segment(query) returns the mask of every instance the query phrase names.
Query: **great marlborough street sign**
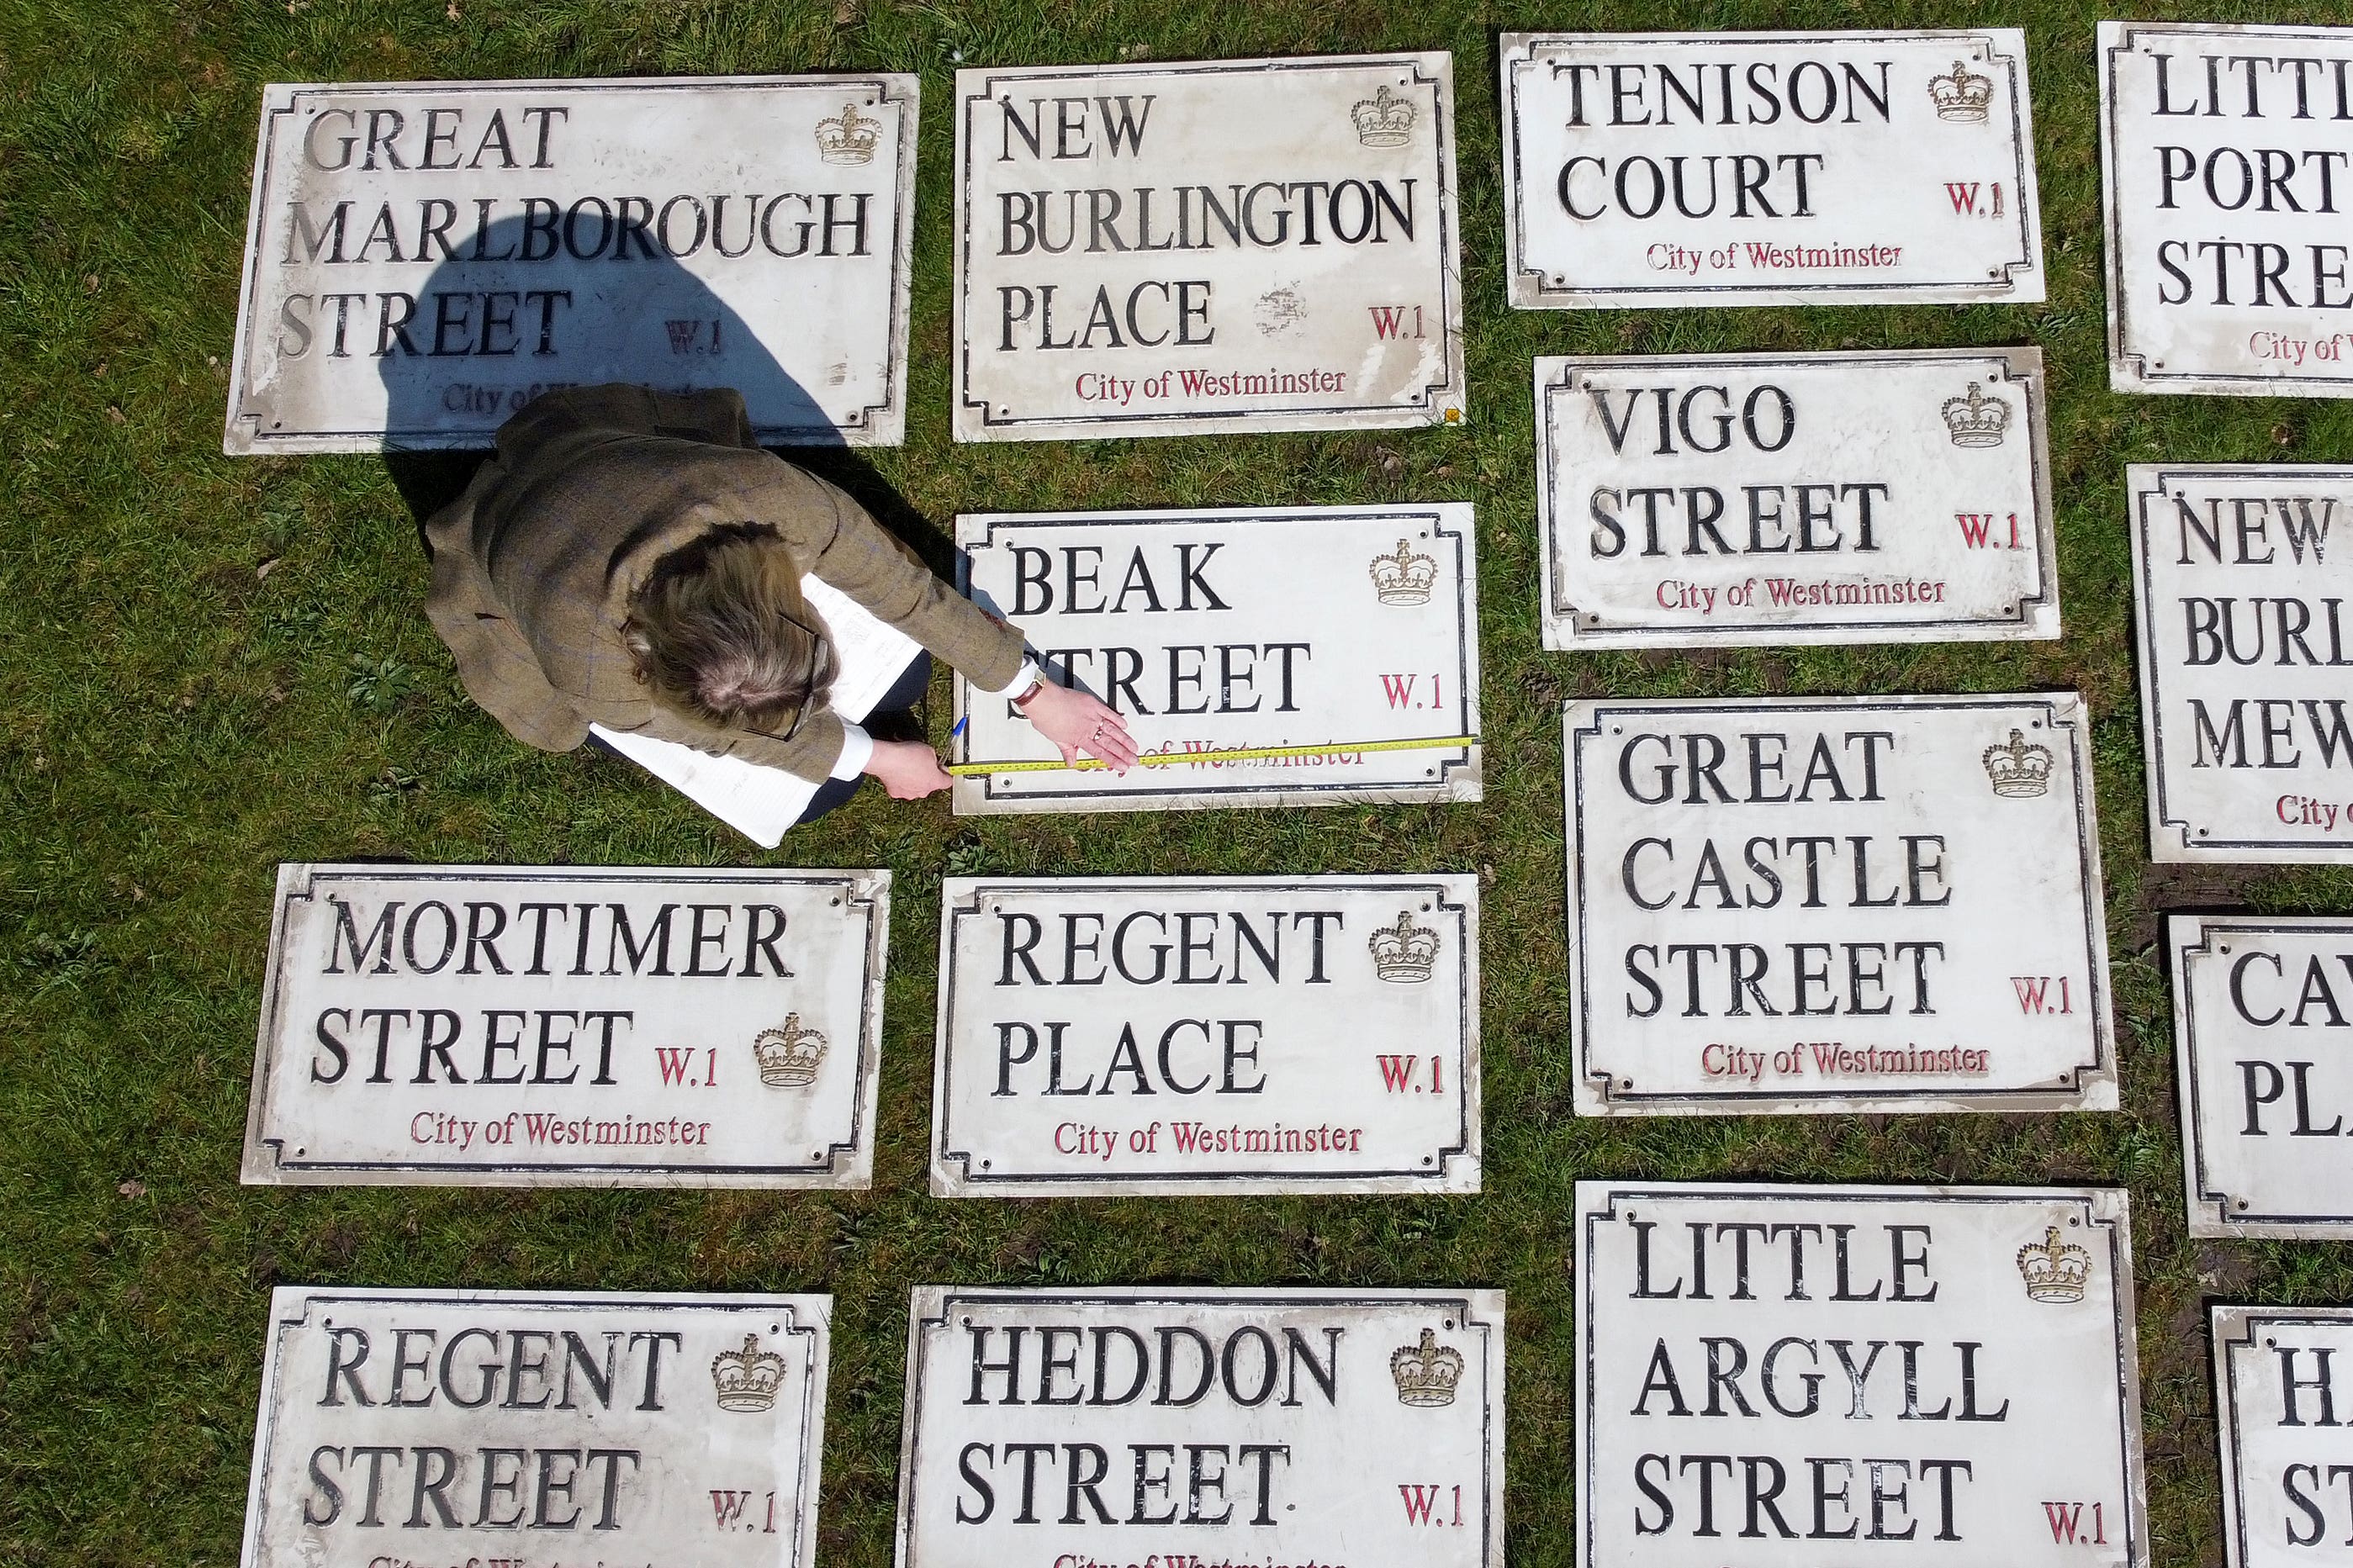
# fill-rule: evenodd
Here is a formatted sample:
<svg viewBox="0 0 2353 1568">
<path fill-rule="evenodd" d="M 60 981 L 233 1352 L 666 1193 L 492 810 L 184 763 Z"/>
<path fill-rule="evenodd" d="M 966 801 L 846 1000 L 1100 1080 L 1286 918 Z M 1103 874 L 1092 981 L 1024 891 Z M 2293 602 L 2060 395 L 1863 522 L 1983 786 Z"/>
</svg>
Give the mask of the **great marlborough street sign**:
<svg viewBox="0 0 2353 1568">
<path fill-rule="evenodd" d="M 1511 302 L 1525 308 L 1998 301 L 2033 302 L 2045 298 L 2023 34 L 2012 27 L 1961 31 L 1503 35 L 1501 54 L 1506 251 Z"/>
<path fill-rule="evenodd" d="M 2126 470 L 2153 858 L 2159 862 L 2353 863 L 2353 468 L 2131 465 Z"/>
<path fill-rule="evenodd" d="M 918 82 L 913 75 L 270 86 L 264 91 L 224 448 L 231 454 L 480 447 L 529 399 L 550 388 L 618 381 L 670 389 L 736 388 L 763 443 L 896 444 L 902 434 Z"/>
<path fill-rule="evenodd" d="M 2232 1568 L 2276 1568 L 2339 1559 L 2353 1530 L 2353 1494 L 2346 1480 L 2353 1472 L 2353 1436 L 2347 1436 L 2353 1388 L 2353 1308 L 2215 1305 L 2211 1310 L 2224 1526 L 2224 1561 Z"/>
<path fill-rule="evenodd" d="M 2353 1131 L 2353 918 L 2178 913 L 2168 920 L 2189 1228 L 2193 1235 L 2343 1239 L 2353 1236 L 2353 1200 L 2345 1183 L 2347 1140 Z"/>
<path fill-rule="evenodd" d="M 941 1195 L 1099 1195 L 1144 1193 L 1476 1192 L 1480 1173 L 1477 881 L 1472 876 L 1331 876 L 1293 879 L 946 879 L 944 899 L 931 1184 Z"/>
<path fill-rule="evenodd" d="M 2060 634 L 2041 353 L 2031 349 L 1536 359 L 1539 522 L 1545 543 L 1544 633 L 1547 647 L 1683 647 L 2055 637 Z"/>
<path fill-rule="evenodd" d="M 1424 54 L 965 70 L 957 72 L 955 435 L 965 441 L 1420 426 L 1459 421 L 1464 405 L 1451 56 Z"/>
<path fill-rule="evenodd" d="M 242 1173 L 247 1183 L 865 1188 L 871 1179 L 889 887 L 887 872 L 288 864 L 280 867 Z"/>
<path fill-rule="evenodd" d="M 280 1287 L 272 1294 L 241 1568 L 311 1568 L 320 1563 L 691 1562 L 720 1568 L 807 1568 L 814 1562 L 831 1297 L 405 1290 Z"/>
<path fill-rule="evenodd" d="M 1152 1560 L 1172 1568 L 1410 1562 L 1430 1568 L 1495 1568 L 1504 1562 L 1504 1296 L 1500 1291 L 1166 1289 L 1032 1290 L 929 1286 L 913 1291 L 899 1506 L 897 1568 L 945 1568 L 981 1563 L 1098 1568 Z"/>
<path fill-rule="evenodd" d="M 2042 695 L 1571 702 L 1565 707 L 1572 1029 L 1577 1055 L 1576 1109 L 1585 1114 L 2115 1109 L 2117 1094 L 2087 722 L 2077 696 Z"/>
<path fill-rule="evenodd" d="M 1719 1568 L 1728 1562 L 1761 1565 L 2001 1563 L 2013 1568 L 2135 1568 L 2148 1562 L 2126 1199 L 2121 1191 L 1578 1182 L 1575 1227 L 1577 1555 L 1579 1567 Z"/>
<path fill-rule="evenodd" d="M 1177 809 L 1202 806 L 1480 800 L 1482 793 L 1474 529 L 1469 504 L 1444 505 L 965 516 L 956 524 L 973 595 L 1018 622 L 1047 662 L 1120 710 L 1145 752 L 1162 754 L 1339 744 L 1335 751 L 1102 771 L 1011 771 L 959 778 L 953 795 L 958 814 Z M 1005 700 L 976 700 L 960 679 L 955 762 L 1050 762 L 1060 754 Z M 1450 742 L 1394 750 L 1361 748 L 1400 741 Z"/>
<path fill-rule="evenodd" d="M 2104 20 L 2097 27 L 2111 381 L 2120 392 L 2353 396 L 2353 29 Z"/>
</svg>

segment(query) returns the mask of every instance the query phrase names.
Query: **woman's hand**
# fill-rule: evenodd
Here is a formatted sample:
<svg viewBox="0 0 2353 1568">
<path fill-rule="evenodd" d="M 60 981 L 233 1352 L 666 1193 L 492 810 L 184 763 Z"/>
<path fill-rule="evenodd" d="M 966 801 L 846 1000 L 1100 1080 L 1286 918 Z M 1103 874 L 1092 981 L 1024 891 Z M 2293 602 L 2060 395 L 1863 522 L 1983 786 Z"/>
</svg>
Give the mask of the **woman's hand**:
<svg viewBox="0 0 2353 1568">
<path fill-rule="evenodd" d="M 1137 746 L 1116 711 L 1089 693 L 1048 680 L 1043 684 L 1022 710 L 1033 727 L 1057 745 L 1066 763 L 1076 763 L 1082 752 L 1099 759 L 1122 774 L 1137 763 Z"/>
<path fill-rule="evenodd" d="M 918 742 L 877 741 L 873 742 L 871 754 L 863 771 L 880 780 L 892 798 L 906 800 L 922 799 L 952 785 L 952 777 L 945 772 L 936 752 L 927 744 Z"/>
</svg>

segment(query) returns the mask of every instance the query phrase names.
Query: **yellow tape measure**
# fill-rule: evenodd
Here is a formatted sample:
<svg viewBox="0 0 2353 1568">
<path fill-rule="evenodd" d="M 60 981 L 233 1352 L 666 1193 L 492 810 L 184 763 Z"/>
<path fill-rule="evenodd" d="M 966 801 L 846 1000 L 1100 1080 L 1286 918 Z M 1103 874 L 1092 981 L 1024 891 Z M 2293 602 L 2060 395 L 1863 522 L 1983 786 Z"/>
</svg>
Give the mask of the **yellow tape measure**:
<svg viewBox="0 0 2353 1568">
<path fill-rule="evenodd" d="M 1341 753 L 1460 748 L 1479 743 L 1475 734 L 1398 740 L 1292 745 L 1146 754 L 1138 758 L 1138 766 L 1173 766 Z M 955 776 L 1053 771 L 1105 771 L 1109 765 L 1093 758 L 1083 758 L 1071 764 L 1060 760 L 953 763 L 944 771 Z"/>
</svg>

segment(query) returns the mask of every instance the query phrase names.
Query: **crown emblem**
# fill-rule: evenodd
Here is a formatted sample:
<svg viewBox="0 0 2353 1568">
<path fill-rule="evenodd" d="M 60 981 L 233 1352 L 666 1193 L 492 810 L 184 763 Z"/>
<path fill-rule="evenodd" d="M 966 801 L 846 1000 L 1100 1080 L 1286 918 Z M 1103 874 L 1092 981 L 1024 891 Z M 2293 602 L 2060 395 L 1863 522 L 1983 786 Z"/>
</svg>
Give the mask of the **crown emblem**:
<svg viewBox="0 0 2353 1568">
<path fill-rule="evenodd" d="M 845 103 L 841 116 L 819 121 L 815 131 L 822 162 L 830 164 L 864 164 L 871 162 L 876 149 L 881 123 L 879 119 L 860 116 L 855 103 Z"/>
<path fill-rule="evenodd" d="M 1414 926 L 1408 911 L 1401 911 L 1395 927 L 1375 929 L 1368 944 L 1379 979 L 1403 984 L 1428 981 L 1440 946 L 1439 935 L 1430 930 Z"/>
<path fill-rule="evenodd" d="M 2048 1226 L 2041 1244 L 2029 1243 L 2020 1248 L 2015 1258 L 2030 1300 L 2039 1302 L 2064 1304 L 2083 1301 L 2091 1272 L 2091 1257 L 2085 1247 L 2060 1241 L 2057 1226 Z"/>
<path fill-rule="evenodd" d="M 1417 1344 L 1395 1349 L 1389 1363 L 1400 1404 L 1427 1408 L 1451 1405 L 1465 1364 L 1461 1352 L 1437 1342 L 1433 1331 L 1424 1326 Z"/>
<path fill-rule="evenodd" d="M 791 1013 L 781 1026 L 761 1030 L 752 1044 L 763 1083 L 772 1087 L 798 1087 L 812 1084 L 828 1047 L 821 1032 L 798 1026 L 797 1013 Z"/>
<path fill-rule="evenodd" d="M 1984 124 L 1987 121 L 1994 86 L 1991 78 L 1970 72 L 1963 62 L 1956 61 L 1950 75 L 1932 78 L 1927 87 L 1940 121 Z"/>
<path fill-rule="evenodd" d="M 1401 538 L 1394 553 L 1376 556 L 1368 566 L 1377 600 L 1385 605 L 1419 605 L 1427 602 L 1437 575 L 1437 565 L 1433 558 L 1412 552 L 1409 542 Z"/>
<path fill-rule="evenodd" d="M 1416 117 L 1415 106 L 1383 84 L 1373 99 L 1356 101 L 1351 111 L 1360 144 L 1373 147 L 1392 147 L 1406 144 Z"/>
<path fill-rule="evenodd" d="M 786 1373 L 786 1363 L 783 1356 L 758 1349 L 758 1336 L 746 1333 L 742 1351 L 725 1351 L 713 1358 L 712 1369 L 716 1402 L 722 1409 L 733 1412 L 754 1413 L 770 1409 Z"/>
<path fill-rule="evenodd" d="M 2046 793 L 2053 759 L 2049 748 L 2025 742 L 2020 730 L 2012 728 L 2006 744 L 1989 746 L 1981 756 L 1994 793 L 1999 796 L 2019 798 L 2040 796 Z"/>
<path fill-rule="evenodd" d="M 1964 396 L 1950 398 L 1942 405 L 1941 415 L 1947 425 L 1953 445 L 1965 447 L 1988 447 L 2000 445 L 2011 417 L 2010 404 L 2000 397 L 1984 394 L 1978 383 L 1971 381 Z"/>
</svg>

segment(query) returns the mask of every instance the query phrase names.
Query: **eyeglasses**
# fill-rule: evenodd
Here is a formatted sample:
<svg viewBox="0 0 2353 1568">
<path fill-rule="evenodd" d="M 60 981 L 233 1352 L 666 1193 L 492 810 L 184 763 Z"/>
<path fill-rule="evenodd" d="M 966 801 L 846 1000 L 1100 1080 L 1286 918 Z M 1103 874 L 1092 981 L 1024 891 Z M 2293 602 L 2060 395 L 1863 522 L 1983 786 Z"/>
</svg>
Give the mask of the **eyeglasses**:
<svg viewBox="0 0 2353 1568">
<path fill-rule="evenodd" d="M 788 616 L 779 615 L 779 620 L 803 633 L 808 640 L 809 655 L 807 667 L 803 673 L 801 684 L 808 694 L 796 710 L 789 725 L 781 734 L 764 731 L 781 742 L 789 742 L 797 731 L 817 698 L 816 682 L 826 647 L 824 634 Z"/>
</svg>

